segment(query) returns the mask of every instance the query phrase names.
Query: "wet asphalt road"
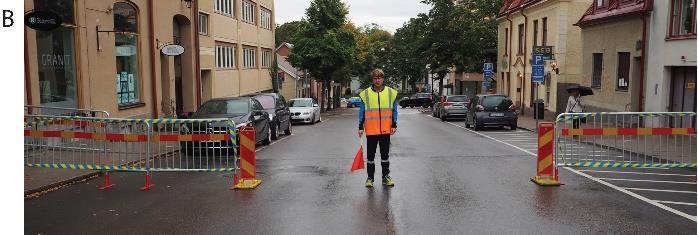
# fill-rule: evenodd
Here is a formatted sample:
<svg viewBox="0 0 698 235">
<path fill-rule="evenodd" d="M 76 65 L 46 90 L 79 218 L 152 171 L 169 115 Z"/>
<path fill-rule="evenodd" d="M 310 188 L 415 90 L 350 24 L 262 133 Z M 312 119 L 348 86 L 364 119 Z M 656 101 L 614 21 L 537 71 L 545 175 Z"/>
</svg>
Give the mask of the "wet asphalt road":
<svg viewBox="0 0 698 235">
<path fill-rule="evenodd" d="M 447 233 L 470 234 L 494 233 L 541 234 L 619 233 L 696 234 L 696 222 L 642 202 L 630 196 L 565 170 L 559 172 L 566 185 L 559 187 L 539 187 L 528 180 L 535 174 L 535 158 L 525 152 L 434 119 L 413 109 L 400 109 L 398 133 L 392 139 L 391 160 L 391 175 L 397 183 L 394 188 L 378 187 L 364 188 L 365 170 L 350 173 L 349 169 L 359 143 L 356 133 L 356 109 L 349 109 L 318 124 L 294 127 L 294 134 L 257 152 L 258 174 L 263 183 L 257 189 L 248 191 L 231 191 L 232 179 L 223 173 L 158 173 L 154 175 L 155 188 L 145 193 L 137 190 L 143 183 L 143 175 L 139 173 L 112 173 L 116 187 L 109 191 L 97 191 L 101 178 L 68 187 L 25 202 L 25 234 L 120 233 L 224 234 L 237 233 L 276 234 L 370 234 Z"/>
</svg>

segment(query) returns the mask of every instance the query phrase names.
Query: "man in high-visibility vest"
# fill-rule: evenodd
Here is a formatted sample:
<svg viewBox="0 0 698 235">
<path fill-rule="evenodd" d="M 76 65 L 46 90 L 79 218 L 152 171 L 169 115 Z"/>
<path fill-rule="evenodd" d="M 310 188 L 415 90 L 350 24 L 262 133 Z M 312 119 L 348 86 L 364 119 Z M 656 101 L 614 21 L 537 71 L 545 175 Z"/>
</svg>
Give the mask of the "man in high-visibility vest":
<svg viewBox="0 0 698 235">
<path fill-rule="evenodd" d="M 360 137 L 366 132 L 367 144 L 367 168 L 368 178 L 366 181 L 366 187 L 373 187 L 375 167 L 374 159 L 376 152 L 376 148 L 380 144 L 380 149 L 382 173 L 382 184 L 389 186 L 394 186 L 394 182 L 389 175 L 389 159 L 390 137 L 396 132 L 398 112 L 396 99 L 398 92 L 394 89 L 384 85 L 384 72 L 380 69 L 376 69 L 371 72 L 372 80 L 372 86 L 360 92 L 359 95 L 362 101 L 359 107 L 359 128 L 358 133 Z"/>
</svg>

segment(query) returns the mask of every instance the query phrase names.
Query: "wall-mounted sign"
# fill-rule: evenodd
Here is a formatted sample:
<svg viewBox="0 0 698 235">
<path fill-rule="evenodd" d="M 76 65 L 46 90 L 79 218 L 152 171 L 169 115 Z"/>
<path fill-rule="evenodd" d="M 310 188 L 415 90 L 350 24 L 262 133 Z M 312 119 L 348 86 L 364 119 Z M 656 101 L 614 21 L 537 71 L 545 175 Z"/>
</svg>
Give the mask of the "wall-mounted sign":
<svg viewBox="0 0 698 235">
<path fill-rule="evenodd" d="M 133 45 L 124 45 L 120 46 L 117 46 L 116 49 L 115 54 L 116 52 L 116 56 L 121 56 L 126 57 L 136 55 L 137 51 L 137 47 Z"/>
<path fill-rule="evenodd" d="M 25 25 L 30 28 L 41 31 L 48 31 L 53 30 L 61 26 L 62 20 L 60 16 L 52 12 L 46 11 L 33 11 L 25 15 Z"/>
<path fill-rule="evenodd" d="M 554 51 L 553 46 L 534 46 L 533 49 L 533 54 L 540 54 L 543 56 L 543 60 L 554 60 Z"/>
<path fill-rule="evenodd" d="M 185 48 L 180 45 L 174 44 L 164 46 L 161 50 L 162 54 L 169 56 L 177 56 L 182 54 L 185 52 Z"/>
</svg>

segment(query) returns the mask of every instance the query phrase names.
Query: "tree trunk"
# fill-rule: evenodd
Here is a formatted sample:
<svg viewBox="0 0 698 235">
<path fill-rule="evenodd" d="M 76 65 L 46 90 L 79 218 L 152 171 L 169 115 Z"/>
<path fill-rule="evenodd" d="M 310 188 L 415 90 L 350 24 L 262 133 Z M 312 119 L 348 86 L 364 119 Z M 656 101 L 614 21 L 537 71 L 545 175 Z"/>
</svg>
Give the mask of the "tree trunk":
<svg viewBox="0 0 698 235">
<path fill-rule="evenodd" d="M 324 104 L 325 104 L 324 89 L 324 82 L 319 83 L 321 84 L 320 89 L 318 89 L 318 94 L 316 94 L 316 95 L 319 100 L 320 104 L 321 112 L 325 112 L 326 110 Z M 318 88 L 316 87 L 315 87 L 316 89 Z"/>
<path fill-rule="evenodd" d="M 324 88 L 323 96 L 326 100 L 327 106 L 326 110 L 332 110 L 331 106 L 331 102 L 329 98 L 330 97 L 329 93 L 330 91 L 329 86 L 330 88 L 330 82 L 328 81 L 323 82 Z"/>
<path fill-rule="evenodd" d="M 439 75 L 439 96 L 443 96 L 443 87 L 444 89 L 443 78 L 446 76 Z"/>
</svg>

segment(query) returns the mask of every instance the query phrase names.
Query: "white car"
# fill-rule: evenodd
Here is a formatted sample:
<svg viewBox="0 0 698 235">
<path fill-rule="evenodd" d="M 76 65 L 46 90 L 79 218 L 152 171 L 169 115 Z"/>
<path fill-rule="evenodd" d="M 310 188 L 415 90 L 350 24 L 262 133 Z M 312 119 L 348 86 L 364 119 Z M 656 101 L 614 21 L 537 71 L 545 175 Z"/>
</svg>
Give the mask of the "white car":
<svg viewBox="0 0 698 235">
<path fill-rule="evenodd" d="M 321 117 L 320 108 L 318 104 L 311 98 L 297 98 L 295 99 L 290 99 L 288 105 L 291 115 L 291 120 L 294 122 L 310 123 L 313 124 L 321 121 Z"/>
</svg>

